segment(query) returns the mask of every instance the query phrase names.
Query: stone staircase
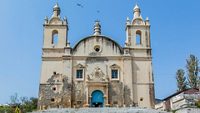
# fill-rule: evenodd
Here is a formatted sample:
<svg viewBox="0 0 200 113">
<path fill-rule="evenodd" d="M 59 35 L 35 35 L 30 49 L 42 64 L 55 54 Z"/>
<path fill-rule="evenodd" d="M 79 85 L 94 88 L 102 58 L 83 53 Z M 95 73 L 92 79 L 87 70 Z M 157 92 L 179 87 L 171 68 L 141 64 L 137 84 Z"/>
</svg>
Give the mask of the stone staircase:
<svg viewBox="0 0 200 113">
<path fill-rule="evenodd" d="M 129 108 L 83 108 L 77 109 L 69 108 L 65 109 L 67 108 L 60 109 L 62 108 L 53 109 L 50 109 L 42 111 L 36 111 L 31 113 L 169 113 L 164 111 L 159 111 L 152 109 L 147 109 L 139 108 L 131 107 Z"/>
</svg>

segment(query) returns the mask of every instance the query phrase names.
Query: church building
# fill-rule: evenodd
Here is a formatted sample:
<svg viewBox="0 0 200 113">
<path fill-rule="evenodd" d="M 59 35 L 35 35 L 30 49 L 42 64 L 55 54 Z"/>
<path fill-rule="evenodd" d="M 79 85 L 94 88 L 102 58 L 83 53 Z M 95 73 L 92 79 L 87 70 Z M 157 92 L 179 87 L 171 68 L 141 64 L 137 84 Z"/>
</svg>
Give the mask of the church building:
<svg viewBox="0 0 200 113">
<path fill-rule="evenodd" d="M 39 90 L 38 109 L 57 108 L 65 108 L 98 107 L 127 107 L 134 106 L 150 108 L 154 108 L 154 85 L 152 69 L 152 59 L 150 37 L 150 24 L 148 18 L 143 20 L 140 9 L 137 4 L 133 10 L 133 19 L 127 18 L 125 27 L 126 33 L 124 37 L 125 46 L 121 46 L 111 37 L 106 36 L 101 33 L 101 26 L 99 21 L 95 22 L 93 30 L 90 36 L 82 37 L 72 48 L 70 45 L 70 36 L 68 37 L 68 23 L 66 18 L 60 18 L 60 8 L 57 3 L 53 8 L 53 13 L 51 18 L 45 18 L 44 25 L 42 56 L 41 76 Z"/>
</svg>

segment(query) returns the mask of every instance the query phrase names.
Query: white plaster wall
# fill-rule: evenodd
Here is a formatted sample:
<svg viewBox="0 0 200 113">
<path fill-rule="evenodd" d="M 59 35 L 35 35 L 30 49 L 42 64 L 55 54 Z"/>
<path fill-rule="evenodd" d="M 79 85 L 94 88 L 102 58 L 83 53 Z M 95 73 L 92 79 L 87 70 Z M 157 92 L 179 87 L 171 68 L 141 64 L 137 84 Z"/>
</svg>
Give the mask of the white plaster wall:
<svg viewBox="0 0 200 113">
<path fill-rule="evenodd" d="M 149 85 L 139 85 L 138 83 L 137 87 L 138 99 L 138 104 L 140 107 L 144 107 L 151 108 L 150 97 L 150 93 L 149 95 L 150 90 L 149 89 Z M 140 98 L 143 98 L 143 101 L 140 101 Z"/>
<path fill-rule="evenodd" d="M 43 50 L 42 57 L 57 57 L 61 58 L 64 54 L 64 49 L 60 49 L 56 48 L 58 49 L 51 48 Z"/>
<path fill-rule="evenodd" d="M 134 61 L 133 64 L 134 69 L 135 73 L 135 76 L 137 76 L 136 79 L 137 79 L 137 83 L 152 83 L 152 72 L 151 61 Z"/>
<path fill-rule="evenodd" d="M 151 57 L 149 56 L 148 56 L 147 51 L 146 49 L 134 49 L 136 50 L 131 50 L 131 52 L 130 52 L 132 56 L 142 58 L 143 57 Z"/>
<path fill-rule="evenodd" d="M 131 95 L 130 95 L 133 102 L 133 72 L 131 72 L 135 70 L 132 70 L 132 61 L 131 57 L 127 57 L 129 58 L 124 58 L 123 63 L 123 70 L 124 68 L 123 73 L 124 85 L 128 86 L 128 87 L 130 90 Z"/>
<path fill-rule="evenodd" d="M 72 78 L 72 73 L 73 75 L 72 70 L 72 60 L 70 59 L 66 60 L 64 60 L 63 63 L 63 71 L 62 69 L 63 73 L 62 71 L 63 75 L 64 75 L 68 77 L 68 82 L 71 82 Z"/>
<path fill-rule="evenodd" d="M 43 61 L 42 63 L 41 78 L 40 83 L 46 83 L 49 78 L 53 75 L 53 71 L 54 72 L 61 74 L 63 73 L 63 61 Z"/>
<path fill-rule="evenodd" d="M 152 84 L 153 83 L 152 78 L 152 72 L 151 61 L 134 61 L 133 63 L 134 71 L 134 75 L 136 79 L 135 81 L 134 79 L 134 83 L 133 83 L 136 90 L 137 100 L 139 106 L 146 107 L 150 108 L 151 107 L 150 98 L 150 84 Z M 140 98 L 143 98 L 143 101 L 140 101 Z"/>
</svg>

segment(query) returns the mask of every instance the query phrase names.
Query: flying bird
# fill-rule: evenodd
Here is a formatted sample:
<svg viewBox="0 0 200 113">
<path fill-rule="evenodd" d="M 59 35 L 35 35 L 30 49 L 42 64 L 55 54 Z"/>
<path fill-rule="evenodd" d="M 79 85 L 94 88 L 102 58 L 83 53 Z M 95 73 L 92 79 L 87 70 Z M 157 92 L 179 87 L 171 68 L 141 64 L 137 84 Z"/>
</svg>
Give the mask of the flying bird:
<svg viewBox="0 0 200 113">
<path fill-rule="evenodd" d="M 76 5 L 82 8 L 83 8 L 83 5 L 79 3 L 76 4 Z"/>
<path fill-rule="evenodd" d="M 76 3 L 76 6 L 83 8 L 85 6 L 80 3 Z M 100 13 L 100 10 L 96 10 L 97 13 Z"/>
</svg>

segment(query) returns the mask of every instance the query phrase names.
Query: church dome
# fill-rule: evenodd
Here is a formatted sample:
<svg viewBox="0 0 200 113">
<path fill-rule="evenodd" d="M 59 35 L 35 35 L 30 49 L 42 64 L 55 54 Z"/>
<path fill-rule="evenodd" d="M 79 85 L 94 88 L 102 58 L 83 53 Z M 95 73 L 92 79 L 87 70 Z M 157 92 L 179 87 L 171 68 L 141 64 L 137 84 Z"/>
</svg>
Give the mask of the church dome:
<svg viewBox="0 0 200 113">
<path fill-rule="evenodd" d="M 74 55 L 76 55 L 76 53 L 81 53 L 83 52 L 83 53 L 83 54 L 87 55 L 94 52 L 101 53 L 101 55 L 106 55 L 110 54 L 111 55 L 116 54 L 114 55 L 119 55 L 123 54 L 123 49 L 117 42 L 106 36 L 100 35 L 96 36 L 90 36 L 86 37 L 81 40 L 74 46 L 73 51 Z M 99 47 L 100 48 L 96 48 L 100 50 L 96 51 L 95 47 Z M 83 51 L 85 51 L 84 53 Z"/>
</svg>

